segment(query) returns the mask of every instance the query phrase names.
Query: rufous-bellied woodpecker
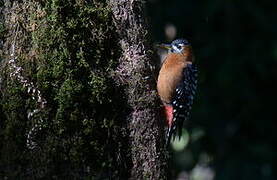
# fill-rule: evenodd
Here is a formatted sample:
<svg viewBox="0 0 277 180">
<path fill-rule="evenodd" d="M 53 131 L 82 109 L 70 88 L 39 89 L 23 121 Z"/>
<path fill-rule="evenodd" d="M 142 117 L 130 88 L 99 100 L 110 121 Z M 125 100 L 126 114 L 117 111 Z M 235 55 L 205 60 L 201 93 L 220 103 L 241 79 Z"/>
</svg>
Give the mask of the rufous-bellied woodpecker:
<svg viewBox="0 0 277 180">
<path fill-rule="evenodd" d="M 168 53 L 161 67 L 158 78 L 157 87 L 158 93 L 162 102 L 163 102 L 166 117 L 166 121 L 168 126 L 167 137 L 167 144 L 169 143 L 172 137 L 181 136 L 183 125 L 185 121 L 189 118 L 192 106 L 197 84 L 197 69 L 194 63 L 194 57 L 192 52 L 192 48 L 188 41 L 184 39 L 178 39 L 169 44 L 161 44 L 157 47 L 168 49 Z"/>
</svg>

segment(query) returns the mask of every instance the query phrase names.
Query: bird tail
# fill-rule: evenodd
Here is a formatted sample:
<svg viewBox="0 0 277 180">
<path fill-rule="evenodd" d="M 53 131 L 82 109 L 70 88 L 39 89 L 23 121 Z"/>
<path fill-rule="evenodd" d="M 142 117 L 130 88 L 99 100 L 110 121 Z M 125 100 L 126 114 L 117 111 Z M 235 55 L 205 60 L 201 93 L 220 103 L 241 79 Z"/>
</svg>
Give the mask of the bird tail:
<svg viewBox="0 0 277 180">
<path fill-rule="evenodd" d="M 167 128 L 166 139 L 165 137 L 166 143 L 165 142 L 167 148 L 168 147 L 169 147 L 170 142 L 172 135 L 171 127 L 169 127 Z"/>
</svg>

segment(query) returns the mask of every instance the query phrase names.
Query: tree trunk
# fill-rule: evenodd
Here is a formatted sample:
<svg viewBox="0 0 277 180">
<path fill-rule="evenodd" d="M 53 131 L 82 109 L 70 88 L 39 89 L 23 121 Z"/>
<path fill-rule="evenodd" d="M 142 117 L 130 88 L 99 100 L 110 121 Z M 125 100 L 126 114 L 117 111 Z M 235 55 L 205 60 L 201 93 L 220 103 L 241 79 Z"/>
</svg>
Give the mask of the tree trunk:
<svg viewBox="0 0 277 180">
<path fill-rule="evenodd" d="M 154 57 L 150 47 L 143 12 L 143 1 L 112 0 L 107 3 L 100 1 L 70 0 L 66 1 L 54 0 L 41 1 L 33 0 L 4 0 L 4 6 L 0 10 L 1 16 L 0 21 L 5 27 L 0 29 L 0 62 L 0 110 L 1 114 L 0 129 L 0 179 L 10 178 L 29 179 L 153 179 L 166 179 L 167 167 L 167 157 L 164 142 L 163 122 L 159 112 L 159 101 L 157 97 L 156 90 Z"/>
<path fill-rule="evenodd" d="M 149 44 L 149 40 L 145 17 L 143 13 L 143 0 L 110 0 L 110 4 L 113 14 L 114 19 L 113 19 L 119 38 L 119 45 L 122 50 L 116 77 L 120 84 L 126 85 L 126 88 L 128 103 L 132 109 L 128 118 L 128 127 L 130 132 L 130 136 L 132 159 L 133 166 L 131 170 L 131 179 L 166 179 L 167 166 L 166 165 L 167 160 L 165 150 L 163 147 L 164 141 L 163 123 L 159 114 L 158 102 L 156 92 L 156 84 L 153 69 L 153 55 Z"/>
</svg>

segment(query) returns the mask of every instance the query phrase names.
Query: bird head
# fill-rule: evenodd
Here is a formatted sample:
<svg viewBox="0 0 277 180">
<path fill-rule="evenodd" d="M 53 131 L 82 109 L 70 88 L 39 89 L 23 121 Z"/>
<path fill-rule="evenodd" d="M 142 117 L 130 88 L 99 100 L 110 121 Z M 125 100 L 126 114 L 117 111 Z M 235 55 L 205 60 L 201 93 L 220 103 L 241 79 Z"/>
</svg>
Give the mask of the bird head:
<svg viewBox="0 0 277 180">
<path fill-rule="evenodd" d="M 159 44 L 158 47 L 160 48 L 167 49 L 169 53 L 184 53 L 185 50 L 186 52 L 187 47 L 190 47 L 190 43 L 187 40 L 183 39 L 177 39 L 173 41 L 172 40 L 171 44 Z"/>
</svg>

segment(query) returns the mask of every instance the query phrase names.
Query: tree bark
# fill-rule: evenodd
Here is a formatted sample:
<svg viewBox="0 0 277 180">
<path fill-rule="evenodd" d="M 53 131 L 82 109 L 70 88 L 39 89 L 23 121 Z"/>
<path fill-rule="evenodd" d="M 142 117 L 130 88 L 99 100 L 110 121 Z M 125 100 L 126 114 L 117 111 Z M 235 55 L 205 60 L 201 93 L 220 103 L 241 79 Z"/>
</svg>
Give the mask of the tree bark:
<svg viewBox="0 0 277 180">
<path fill-rule="evenodd" d="M 133 166 L 131 170 L 131 179 L 166 179 L 167 165 L 166 151 L 164 148 L 164 139 L 163 124 L 160 115 L 158 106 L 159 102 L 156 93 L 156 84 L 154 76 L 153 55 L 150 48 L 146 22 L 143 12 L 143 0 L 110 0 L 110 5 L 114 17 L 114 21 L 119 37 L 119 45 L 122 51 L 115 77 L 118 83 L 126 87 L 128 105 L 132 108 L 127 120 L 128 128 L 130 132 L 131 154 Z"/>
<path fill-rule="evenodd" d="M 10 178 L 33 179 L 51 178 L 56 179 L 153 179 L 157 180 L 166 179 L 167 171 L 167 152 L 164 146 L 164 135 L 163 118 L 160 114 L 159 101 L 156 91 L 154 55 L 150 45 L 143 8 L 143 2 L 139 0 L 110 0 L 108 4 L 104 1 L 69 0 L 65 2 L 56 0 L 41 1 L 31 0 L 15 1 L 5 0 L 3 15 L 5 34 L 1 30 L 0 39 L 5 43 L 0 45 L 2 51 L 0 55 L 2 59 L 0 66 L 0 110 L 1 114 L 0 133 L 0 167 L 4 175 L 0 174 L 0 179 Z"/>
</svg>

